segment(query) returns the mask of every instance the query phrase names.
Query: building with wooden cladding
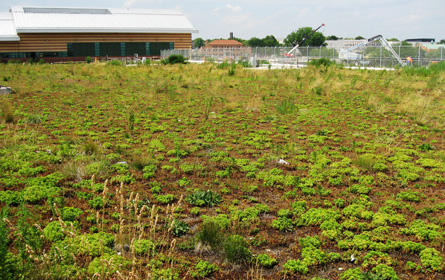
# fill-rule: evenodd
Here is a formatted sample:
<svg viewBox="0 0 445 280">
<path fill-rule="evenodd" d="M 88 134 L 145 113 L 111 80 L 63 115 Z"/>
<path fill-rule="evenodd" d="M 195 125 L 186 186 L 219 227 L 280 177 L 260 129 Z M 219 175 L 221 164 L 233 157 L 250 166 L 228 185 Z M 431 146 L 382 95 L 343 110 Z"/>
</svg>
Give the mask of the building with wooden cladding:
<svg viewBox="0 0 445 280">
<path fill-rule="evenodd" d="M 37 7 L 13 6 L 8 13 L 0 13 L 0 58 L 7 59 L 36 58 L 45 58 L 56 57 L 69 59 L 89 56 L 94 57 L 121 57 L 138 55 L 143 56 L 159 56 L 162 49 L 186 49 L 192 47 L 192 33 L 198 32 L 184 15 L 174 10 L 158 10 L 119 8 L 81 8 Z"/>
</svg>

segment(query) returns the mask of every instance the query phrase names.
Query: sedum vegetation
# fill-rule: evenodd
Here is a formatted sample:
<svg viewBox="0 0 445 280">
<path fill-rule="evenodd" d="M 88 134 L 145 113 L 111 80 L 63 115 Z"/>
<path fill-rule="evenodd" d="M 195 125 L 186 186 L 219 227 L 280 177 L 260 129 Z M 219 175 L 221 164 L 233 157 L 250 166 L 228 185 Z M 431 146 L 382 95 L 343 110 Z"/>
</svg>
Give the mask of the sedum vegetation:
<svg viewBox="0 0 445 280">
<path fill-rule="evenodd" d="M 393 71 L 350 70 L 323 61 L 298 70 L 250 70 L 238 65 L 223 67 L 212 63 L 163 65 L 154 63 L 132 67 L 109 64 L 23 65 L 12 64 L 0 65 L 0 79 L 15 90 L 15 94 L 0 96 L 0 279 L 387 279 L 445 279 L 444 243 L 445 239 L 445 159 L 444 145 L 445 113 L 445 62 L 426 68 L 404 68 Z"/>
</svg>

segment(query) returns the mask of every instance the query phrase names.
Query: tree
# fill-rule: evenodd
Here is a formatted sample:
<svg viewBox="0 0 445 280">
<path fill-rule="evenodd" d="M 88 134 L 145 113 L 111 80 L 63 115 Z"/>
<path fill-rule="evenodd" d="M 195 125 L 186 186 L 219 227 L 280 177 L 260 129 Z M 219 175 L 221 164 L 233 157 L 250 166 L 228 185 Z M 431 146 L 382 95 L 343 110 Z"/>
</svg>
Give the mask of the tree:
<svg viewBox="0 0 445 280">
<path fill-rule="evenodd" d="M 441 39 L 439 42 L 439 44 L 445 44 L 445 39 Z"/>
<path fill-rule="evenodd" d="M 247 41 L 247 45 L 253 47 L 264 47 L 264 41 L 256 37 L 253 37 Z"/>
<path fill-rule="evenodd" d="M 205 46 L 205 41 L 201 38 L 197 38 L 193 40 L 193 44 L 194 48 L 199 48 Z"/>
<path fill-rule="evenodd" d="M 264 46 L 269 47 L 275 47 L 280 45 L 280 44 L 276 38 L 272 35 L 270 35 L 266 36 L 266 37 L 262 39 L 264 43 Z"/>
<path fill-rule="evenodd" d="M 355 40 L 361 40 L 365 39 L 365 38 L 359 35 L 360 36 L 355 37 Z"/>
<path fill-rule="evenodd" d="M 329 35 L 331 36 L 327 36 L 326 39 L 327 40 L 339 40 L 343 38 L 339 37 L 338 37 L 334 35 Z"/>
<path fill-rule="evenodd" d="M 284 43 L 285 46 L 292 47 L 300 43 L 300 47 L 305 46 L 320 46 L 324 44 L 325 40 L 325 38 L 323 34 L 319 32 L 315 32 L 310 38 L 303 42 L 302 42 L 304 38 L 308 37 L 313 31 L 311 27 L 303 27 L 298 29 L 298 30 L 291 33 L 285 38 Z"/>
<path fill-rule="evenodd" d="M 393 41 L 395 42 L 400 41 L 396 38 L 389 38 L 391 39 L 387 39 L 387 41 Z"/>
<path fill-rule="evenodd" d="M 241 43 L 245 46 L 247 43 L 247 41 L 243 39 L 235 37 L 232 39 L 235 40 Z"/>
</svg>

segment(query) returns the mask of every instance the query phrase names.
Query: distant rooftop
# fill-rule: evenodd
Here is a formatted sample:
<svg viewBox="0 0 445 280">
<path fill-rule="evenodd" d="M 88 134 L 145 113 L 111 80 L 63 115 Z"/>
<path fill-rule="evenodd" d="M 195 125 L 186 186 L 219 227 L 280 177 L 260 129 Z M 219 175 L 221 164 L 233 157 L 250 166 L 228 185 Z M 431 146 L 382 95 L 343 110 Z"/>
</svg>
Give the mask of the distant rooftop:
<svg viewBox="0 0 445 280">
<path fill-rule="evenodd" d="M 414 39 L 406 39 L 407 42 L 426 42 L 430 43 L 431 42 L 435 42 L 435 39 L 433 38 L 416 38 Z"/>
<path fill-rule="evenodd" d="M 75 8 L 53 7 L 12 6 L 9 12 L 5 13 L 0 13 L 0 41 L 8 41 L 12 39 L 20 40 L 17 34 L 24 33 L 131 33 L 196 33 L 198 32 L 183 14 L 174 10 L 141 9 L 119 8 Z"/>
</svg>

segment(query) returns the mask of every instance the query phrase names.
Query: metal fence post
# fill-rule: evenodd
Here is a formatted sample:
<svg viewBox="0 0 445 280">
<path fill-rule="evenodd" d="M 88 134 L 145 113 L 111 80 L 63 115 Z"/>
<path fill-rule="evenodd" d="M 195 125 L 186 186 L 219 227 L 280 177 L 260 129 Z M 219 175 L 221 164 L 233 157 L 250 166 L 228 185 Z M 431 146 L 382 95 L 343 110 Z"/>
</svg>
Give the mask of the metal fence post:
<svg viewBox="0 0 445 280">
<path fill-rule="evenodd" d="M 420 67 L 421 63 L 421 61 L 420 58 L 421 60 L 420 55 L 420 45 L 419 43 L 418 50 L 418 63 Z"/>
<path fill-rule="evenodd" d="M 382 44 L 380 47 L 380 68 L 382 68 Z"/>
</svg>

